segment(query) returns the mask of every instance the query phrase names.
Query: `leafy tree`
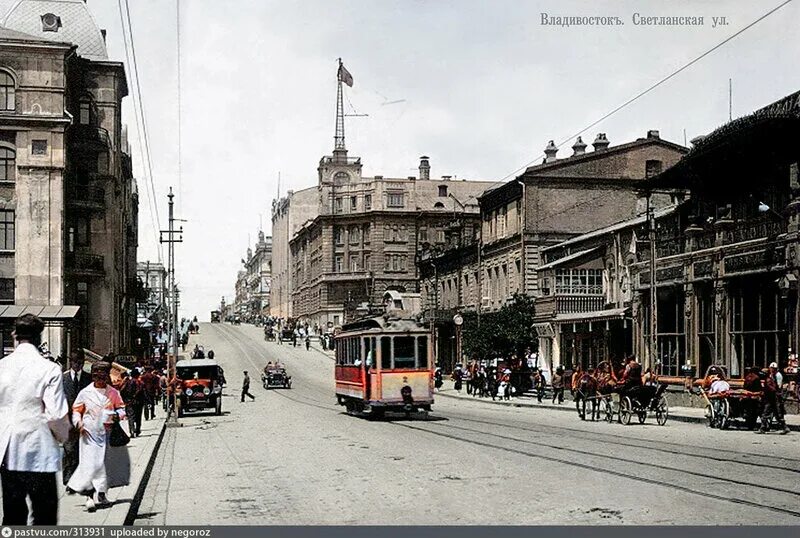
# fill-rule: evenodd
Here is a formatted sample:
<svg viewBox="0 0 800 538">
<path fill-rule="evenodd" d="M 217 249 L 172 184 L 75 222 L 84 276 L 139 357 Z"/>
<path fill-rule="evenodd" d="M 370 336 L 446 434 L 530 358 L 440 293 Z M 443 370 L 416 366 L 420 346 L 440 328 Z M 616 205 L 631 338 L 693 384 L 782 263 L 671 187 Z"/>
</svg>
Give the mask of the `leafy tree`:
<svg viewBox="0 0 800 538">
<path fill-rule="evenodd" d="M 512 301 L 502 307 L 499 311 L 482 314 L 479 326 L 477 313 L 469 312 L 464 314 L 464 323 L 462 327 L 463 347 L 466 356 L 470 358 L 485 359 L 497 357 L 521 356 L 527 347 L 536 350 L 538 346 L 538 341 L 533 326 L 535 310 L 533 299 L 525 295 L 515 294 Z"/>
</svg>

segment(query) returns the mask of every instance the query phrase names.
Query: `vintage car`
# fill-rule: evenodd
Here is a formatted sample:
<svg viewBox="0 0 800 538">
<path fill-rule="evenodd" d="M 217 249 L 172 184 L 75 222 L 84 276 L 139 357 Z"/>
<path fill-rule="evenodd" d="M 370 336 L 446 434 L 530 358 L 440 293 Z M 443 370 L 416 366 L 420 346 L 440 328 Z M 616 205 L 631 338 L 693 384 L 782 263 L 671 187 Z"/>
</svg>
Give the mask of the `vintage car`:
<svg viewBox="0 0 800 538">
<path fill-rule="evenodd" d="M 212 311 L 211 314 L 211 323 L 219 323 L 221 320 L 221 312 L 217 311 Z"/>
<path fill-rule="evenodd" d="M 178 388 L 180 403 L 177 416 L 181 417 L 188 411 L 204 410 L 209 408 L 213 409 L 216 415 L 222 415 L 222 392 L 224 381 L 222 369 L 214 359 L 197 359 L 181 360 L 176 363 L 176 374 L 180 384 Z"/>
<path fill-rule="evenodd" d="M 276 339 L 276 332 L 273 326 L 266 326 L 264 332 L 266 341 L 275 341 Z"/>
<path fill-rule="evenodd" d="M 277 388 L 284 388 L 291 389 L 291 377 L 286 372 L 285 368 L 281 367 L 273 367 L 275 368 L 270 368 L 262 372 L 262 381 L 264 389 Z"/>
</svg>

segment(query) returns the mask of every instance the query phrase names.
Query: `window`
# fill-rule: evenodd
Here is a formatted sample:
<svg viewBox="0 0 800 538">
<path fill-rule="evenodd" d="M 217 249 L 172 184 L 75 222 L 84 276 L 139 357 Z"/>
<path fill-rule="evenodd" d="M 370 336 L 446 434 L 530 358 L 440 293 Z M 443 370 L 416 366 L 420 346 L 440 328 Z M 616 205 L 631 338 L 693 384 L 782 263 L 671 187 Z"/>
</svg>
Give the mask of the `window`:
<svg viewBox="0 0 800 538">
<path fill-rule="evenodd" d="M 15 82 L 12 76 L 8 72 L 0 71 L 0 110 L 13 111 L 15 110 Z"/>
<path fill-rule="evenodd" d="M 349 243 L 352 244 L 358 244 L 360 240 L 359 234 L 360 230 L 361 229 L 357 226 L 351 226 L 348 233 L 349 237 Z"/>
<path fill-rule="evenodd" d="M 96 165 L 96 172 L 100 174 L 109 174 L 109 156 L 108 152 L 101 152 L 97 154 Z"/>
<path fill-rule="evenodd" d="M 58 30 L 62 25 L 60 17 L 52 13 L 45 13 L 47 14 L 41 15 L 42 29 L 43 32 L 58 32 Z"/>
<path fill-rule="evenodd" d="M 31 151 L 32 155 L 38 155 L 40 156 L 47 155 L 47 140 L 32 140 L 32 149 Z"/>
<path fill-rule="evenodd" d="M 364 195 L 364 209 L 366 210 L 370 210 L 372 206 L 372 198 L 371 194 L 366 194 L 368 195 Z"/>
<path fill-rule="evenodd" d="M 363 243 L 366 245 L 370 244 L 370 226 L 369 224 L 365 224 L 363 228 Z"/>
<path fill-rule="evenodd" d="M 444 204 L 441 202 L 437 202 L 434 204 L 434 208 L 438 209 L 442 209 L 444 208 Z"/>
<path fill-rule="evenodd" d="M 76 296 L 76 300 L 79 305 L 84 305 L 88 304 L 88 282 L 78 282 L 76 287 L 77 291 Z"/>
<path fill-rule="evenodd" d="M 82 98 L 79 104 L 79 123 L 83 125 L 91 125 L 91 101 L 87 98 Z"/>
<path fill-rule="evenodd" d="M 0 250 L 14 250 L 15 246 L 15 212 L 12 210 L 0 210 Z"/>
<path fill-rule="evenodd" d="M 392 355 L 391 344 L 391 337 L 387 336 L 383 336 L 381 339 L 381 369 L 392 369 L 391 360 Z"/>
<path fill-rule="evenodd" d="M 15 181 L 16 165 L 15 160 L 16 154 L 15 150 L 4 147 L 0 147 L 0 181 L 6 181 L 11 182 Z"/>
<path fill-rule="evenodd" d="M 419 231 L 419 242 L 423 243 L 427 243 L 428 241 L 428 232 L 427 227 L 421 227 Z"/>
<path fill-rule="evenodd" d="M 344 243 L 343 233 L 343 229 L 339 227 L 335 227 L 337 228 L 334 228 L 334 236 L 335 244 L 338 245 L 343 245 Z"/>
<path fill-rule="evenodd" d="M 647 160 L 646 163 L 645 177 L 649 178 L 659 174 L 662 172 L 662 161 L 658 160 Z"/>
<path fill-rule="evenodd" d="M 343 256 L 339 255 L 338 255 L 336 256 L 335 257 L 335 261 L 334 268 L 335 272 L 339 273 L 343 272 Z"/>
<path fill-rule="evenodd" d="M 353 272 L 359 272 L 360 268 L 358 256 L 354 255 L 350 257 L 350 271 Z"/>
<path fill-rule="evenodd" d="M 89 218 L 81 217 L 76 220 L 76 233 L 75 240 L 77 246 L 88 246 L 90 242 L 91 231 Z"/>
<path fill-rule="evenodd" d="M 351 211 L 356 211 L 357 209 L 357 197 L 355 196 L 351 196 L 350 199 L 350 207 Z"/>
<path fill-rule="evenodd" d="M 436 242 L 439 243 L 445 243 L 446 239 L 445 237 L 445 233 L 444 229 L 440 229 L 436 231 Z"/>
<path fill-rule="evenodd" d="M 364 256 L 364 269 L 365 271 L 369 271 L 370 269 L 370 255 L 368 254 Z"/>
<path fill-rule="evenodd" d="M 556 286 L 555 293 L 560 294 L 597 295 L 603 295 L 603 271 L 600 269 L 559 269 L 556 273 Z"/>
<path fill-rule="evenodd" d="M 403 193 L 388 193 L 388 207 L 404 207 L 404 197 Z"/>
<path fill-rule="evenodd" d="M 341 213 L 343 210 L 343 200 L 340 196 L 335 199 L 334 211 L 337 213 Z"/>
<path fill-rule="evenodd" d="M 441 197 L 446 197 L 448 196 L 447 187 L 446 185 L 442 185 L 438 187 L 438 196 Z"/>
<path fill-rule="evenodd" d="M 15 280 L 12 278 L 0 278 L 0 304 L 14 304 L 15 300 Z"/>
<path fill-rule="evenodd" d="M 394 337 L 394 369 L 411 369 L 415 368 L 415 338 L 410 336 L 405 336 L 401 337 Z"/>
</svg>

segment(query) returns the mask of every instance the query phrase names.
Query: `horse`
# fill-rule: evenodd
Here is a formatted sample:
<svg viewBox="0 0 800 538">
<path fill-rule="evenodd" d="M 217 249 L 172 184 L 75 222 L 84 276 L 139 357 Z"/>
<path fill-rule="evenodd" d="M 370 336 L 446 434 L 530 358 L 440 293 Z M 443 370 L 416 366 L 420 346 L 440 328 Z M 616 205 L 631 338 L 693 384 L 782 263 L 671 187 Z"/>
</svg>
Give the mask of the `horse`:
<svg viewBox="0 0 800 538">
<path fill-rule="evenodd" d="M 599 403 L 597 398 L 598 390 L 598 384 L 597 380 L 593 375 L 593 370 L 582 374 L 578 381 L 578 387 L 575 400 L 578 413 L 582 420 L 586 420 L 586 407 L 588 399 L 591 406 L 591 411 L 590 420 L 594 421 L 600 418 Z"/>
</svg>

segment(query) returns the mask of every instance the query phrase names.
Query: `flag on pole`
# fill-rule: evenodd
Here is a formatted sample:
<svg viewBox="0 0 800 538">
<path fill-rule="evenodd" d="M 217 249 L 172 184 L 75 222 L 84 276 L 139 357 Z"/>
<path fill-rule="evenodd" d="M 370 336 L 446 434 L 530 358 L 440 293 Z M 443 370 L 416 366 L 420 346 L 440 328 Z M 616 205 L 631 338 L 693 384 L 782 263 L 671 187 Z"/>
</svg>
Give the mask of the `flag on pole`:
<svg viewBox="0 0 800 538">
<path fill-rule="evenodd" d="M 353 85 L 353 77 L 345 67 L 340 62 L 338 74 L 339 80 L 343 82 L 350 87 L 354 86 Z"/>
</svg>

